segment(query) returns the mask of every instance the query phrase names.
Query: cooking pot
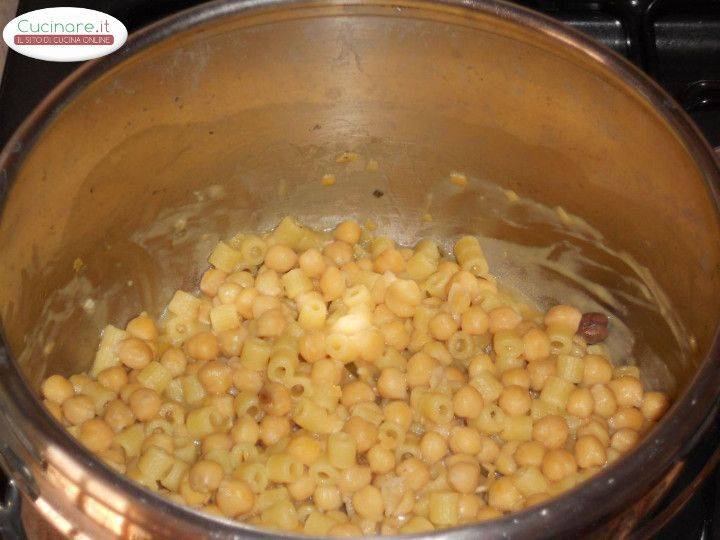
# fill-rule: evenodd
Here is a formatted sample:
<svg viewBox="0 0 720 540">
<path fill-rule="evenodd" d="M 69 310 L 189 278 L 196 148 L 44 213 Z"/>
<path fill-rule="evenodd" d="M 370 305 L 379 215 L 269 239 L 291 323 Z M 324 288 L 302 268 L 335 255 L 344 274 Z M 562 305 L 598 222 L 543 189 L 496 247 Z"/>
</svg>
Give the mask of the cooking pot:
<svg viewBox="0 0 720 540">
<path fill-rule="evenodd" d="M 497 1 L 348 0 L 312 1 L 249 0 L 211 3 L 172 16 L 132 36 L 118 53 L 83 65 L 41 103 L 10 141 L 0 157 L 3 205 L 0 221 L 0 305 L 4 344 L 0 356 L 0 413 L 3 464 L 34 509 L 66 535 L 85 538 L 277 537 L 269 533 L 172 504 L 113 472 L 83 449 L 43 410 L 36 392 L 42 377 L 54 372 L 69 374 L 89 367 L 103 322 L 121 325 L 144 307 L 157 316 L 174 288 L 194 288 L 212 242 L 238 229 L 265 229 L 289 213 L 309 225 L 328 226 L 345 216 L 375 219 L 380 229 L 406 243 L 431 234 L 444 239 L 466 231 L 488 239 L 491 262 L 500 274 L 542 304 L 574 295 L 613 313 L 616 328 L 632 328 L 635 338 L 619 348 L 648 372 L 648 384 L 674 392 L 675 405 L 634 451 L 582 485 L 554 499 L 503 518 L 435 533 L 436 537 L 562 537 L 580 534 L 625 536 L 683 470 L 684 459 L 715 415 L 720 378 L 717 331 L 720 315 L 720 227 L 716 187 L 720 172 L 708 146 L 676 103 L 626 61 L 558 23 L 521 8 Z M 469 178 L 464 188 L 447 180 L 454 171 Z M 559 270 L 572 254 L 573 274 Z M 349 161 L 336 158 L 347 150 L 360 157 Z M 336 175 L 332 187 L 320 182 L 324 174 Z"/>
</svg>

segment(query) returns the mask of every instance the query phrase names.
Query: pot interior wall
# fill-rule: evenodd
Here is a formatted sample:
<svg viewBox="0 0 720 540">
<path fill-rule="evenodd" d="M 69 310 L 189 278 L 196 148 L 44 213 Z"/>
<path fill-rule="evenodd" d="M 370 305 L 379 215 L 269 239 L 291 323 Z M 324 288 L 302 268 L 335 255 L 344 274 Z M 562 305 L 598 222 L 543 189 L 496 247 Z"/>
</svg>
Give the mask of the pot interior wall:
<svg viewBox="0 0 720 540">
<path fill-rule="evenodd" d="M 719 250 L 717 217 L 692 158 L 666 123 L 635 91 L 586 58 L 525 28 L 437 5 L 418 10 L 399 5 L 299 6 L 278 20 L 272 6 L 249 17 L 234 16 L 174 36 L 121 63 L 77 94 L 46 126 L 19 169 L 0 222 L 2 319 L 7 340 L 34 387 L 48 372 L 70 373 L 89 366 L 104 323 L 122 324 L 144 307 L 156 315 L 176 287 L 195 288 L 213 242 L 240 229 L 268 229 L 287 213 L 310 225 L 329 226 L 346 216 L 376 220 L 379 230 L 410 244 L 420 236 L 447 238 L 459 233 L 480 234 L 499 276 L 543 305 L 562 299 L 613 312 L 621 337 L 629 326 L 637 339 L 616 344 L 621 361 L 633 358 L 649 368 L 651 385 L 672 389 L 675 381 L 683 385 L 709 347 L 717 319 Z M 464 172 L 470 181 L 464 191 L 448 181 L 451 171 Z M 359 154 L 353 163 L 338 163 L 336 157 L 345 150 Z M 334 186 L 323 186 L 319 179 L 328 172 L 337 175 Z M 568 222 L 556 206 L 585 220 Z M 504 190 L 513 189 L 522 199 L 513 203 Z"/>
</svg>

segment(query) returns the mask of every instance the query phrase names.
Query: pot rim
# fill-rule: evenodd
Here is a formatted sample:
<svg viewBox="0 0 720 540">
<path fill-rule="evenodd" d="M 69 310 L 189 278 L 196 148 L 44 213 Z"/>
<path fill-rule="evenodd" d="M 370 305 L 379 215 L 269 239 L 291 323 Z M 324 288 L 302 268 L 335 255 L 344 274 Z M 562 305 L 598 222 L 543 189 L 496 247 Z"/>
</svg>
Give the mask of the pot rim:
<svg viewBox="0 0 720 540">
<path fill-rule="evenodd" d="M 499 0 L 330 0 L 217 0 L 176 13 L 130 35 L 125 46 L 112 54 L 81 65 L 46 96 L 13 134 L 0 155 L 0 204 L 4 207 L 14 175 L 39 137 L 63 107 L 85 88 L 117 65 L 144 52 L 175 34 L 198 28 L 231 16 L 254 15 L 267 10 L 298 10 L 333 6 L 352 7 L 402 6 L 424 12 L 464 12 L 469 16 L 476 13 L 508 22 L 556 43 L 605 71 L 638 95 L 638 101 L 650 106 L 679 138 L 701 172 L 710 199 L 720 218 L 720 170 L 710 147 L 683 109 L 655 82 L 624 58 L 582 34 L 542 14 Z M 670 468 L 679 464 L 704 427 L 716 415 L 717 389 L 720 385 L 720 334 L 717 328 L 710 351 L 703 359 L 685 392 L 662 419 L 633 451 L 581 485 L 548 501 L 499 519 L 447 529 L 434 533 L 402 537 L 437 537 L 452 534 L 457 537 L 504 537 L 511 533 L 518 537 L 545 535 L 556 537 L 577 529 L 601 525 L 605 519 L 637 500 L 664 477 Z M 6 345 L 4 331 L 0 329 L 0 386 L 18 416 L 9 423 L 21 434 L 33 422 L 54 447 L 106 489 L 122 492 L 124 496 L 171 517 L 177 526 L 190 525 L 190 529 L 210 531 L 213 536 L 244 535 L 259 537 L 278 537 L 275 533 L 202 513 L 166 500 L 111 470 L 83 448 L 52 419 L 28 384 Z M 140 526 L 152 526 L 151 515 L 145 514 L 137 521 Z"/>
</svg>

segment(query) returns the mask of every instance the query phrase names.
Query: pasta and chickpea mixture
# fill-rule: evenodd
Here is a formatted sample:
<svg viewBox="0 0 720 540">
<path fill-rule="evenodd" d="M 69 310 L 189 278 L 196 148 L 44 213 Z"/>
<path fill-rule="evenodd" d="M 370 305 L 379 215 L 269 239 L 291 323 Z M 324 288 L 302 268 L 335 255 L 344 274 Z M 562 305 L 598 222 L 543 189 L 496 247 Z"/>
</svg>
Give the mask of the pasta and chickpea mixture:
<svg viewBox="0 0 720 540">
<path fill-rule="evenodd" d="M 614 367 L 602 342 L 608 336 L 607 318 L 599 313 L 584 314 L 570 305 L 556 305 L 543 314 L 496 284 L 477 238 L 464 235 L 454 243 L 454 257 L 443 256 L 437 244 L 425 238 L 410 250 L 351 221 L 342 222 L 330 233 L 316 232 L 287 217 L 267 235 L 239 234 L 214 248 L 196 294 L 178 290 L 158 323 L 142 312 L 122 329 L 106 326 L 91 370 L 68 378 L 53 374 L 41 384 L 46 407 L 79 441 L 117 471 L 179 503 L 258 526 L 310 534 L 351 535 L 415 533 L 495 518 L 540 502 L 575 486 L 627 452 L 666 411 L 670 401 L 664 393 L 644 390 L 637 366 Z"/>
</svg>

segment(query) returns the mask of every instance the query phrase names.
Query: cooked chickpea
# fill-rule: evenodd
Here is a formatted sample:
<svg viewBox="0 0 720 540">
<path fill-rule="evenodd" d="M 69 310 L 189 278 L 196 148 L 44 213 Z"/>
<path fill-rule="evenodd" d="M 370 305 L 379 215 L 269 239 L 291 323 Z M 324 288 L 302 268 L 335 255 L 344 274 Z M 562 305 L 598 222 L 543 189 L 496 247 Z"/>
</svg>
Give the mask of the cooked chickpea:
<svg viewBox="0 0 720 540">
<path fill-rule="evenodd" d="M 514 454 L 514 459 L 520 467 L 532 466 L 539 467 L 541 466 L 546 450 L 545 445 L 536 440 L 523 442 L 518 446 Z"/>
<path fill-rule="evenodd" d="M 346 280 L 348 284 L 354 286 L 360 283 L 363 279 L 364 274 L 362 270 L 355 260 L 347 263 L 341 267 L 342 272 L 346 275 Z"/>
<path fill-rule="evenodd" d="M 196 334 L 187 340 L 184 345 L 185 353 L 191 357 L 203 361 L 207 361 L 217 359 L 219 352 L 219 345 L 216 336 L 210 332 L 201 332 Z"/>
<path fill-rule="evenodd" d="M 468 377 L 471 379 L 480 375 L 483 371 L 487 371 L 494 375 L 496 374 L 497 370 L 492 360 L 489 355 L 482 353 L 471 358 L 468 367 Z"/>
<path fill-rule="evenodd" d="M 535 422 L 533 429 L 533 439 L 541 443 L 548 449 L 557 449 L 562 447 L 565 443 L 569 434 L 569 429 L 566 421 L 563 417 L 556 415 L 548 415 Z"/>
<path fill-rule="evenodd" d="M 59 375 L 53 375 L 49 377 L 42 383 L 41 390 L 46 399 L 59 405 L 63 405 L 63 402 L 75 395 L 74 388 L 71 382 L 64 377 Z"/>
<path fill-rule="evenodd" d="M 545 477 L 552 482 L 559 481 L 571 474 L 577 472 L 577 464 L 574 456 L 565 449 L 550 449 L 544 456 L 541 468 Z"/>
<path fill-rule="evenodd" d="M 594 402 L 594 413 L 605 418 L 611 417 L 617 410 L 617 403 L 613 393 L 608 387 L 602 384 L 596 384 L 590 389 Z"/>
<path fill-rule="evenodd" d="M 148 421 L 155 417 L 159 412 L 162 402 L 160 397 L 154 390 L 147 388 L 139 388 L 132 393 L 129 400 L 129 405 L 135 417 L 140 421 Z"/>
<path fill-rule="evenodd" d="M 622 428 L 612 435 L 610 442 L 611 447 L 619 452 L 624 453 L 630 450 L 638 443 L 639 435 L 637 431 L 627 428 Z"/>
<path fill-rule="evenodd" d="M 203 456 L 209 452 L 219 450 L 217 451 L 229 452 L 233 443 L 231 436 L 225 433 L 213 433 L 203 438 L 201 446 Z"/>
<path fill-rule="evenodd" d="M 184 353 L 179 349 L 175 347 L 170 347 L 164 351 L 160 358 L 160 362 L 168 371 L 172 377 L 177 377 L 183 374 L 187 366 L 187 359 Z"/>
<path fill-rule="evenodd" d="M 93 402 L 88 396 L 82 395 L 77 395 L 64 400 L 62 404 L 62 411 L 65 418 L 71 425 L 79 425 L 91 419 L 95 416 L 95 407 Z"/>
<path fill-rule="evenodd" d="M 334 264 L 339 267 L 340 267 L 351 261 L 353 256 L 353 251 L 351 246 L 345 242 L 337 240 L 328 244 L 327 244 L 323 250 L 323 254 Z"/>
<path fill-rule="evenodd" d="M 406 378 L 409 387 L 424 386 L 428 385 L 434 369 L 437 365 L 436 359 L 423 352 L 419 352 L 415 354 L 408 360 Z"/>
<path fill-rule="evenodd" d="M 253 507 L 255 500 L 255 496 L 247 483 L 241 480 L 233 479 L 224 479 L 219 484 L 217 489 L 216 500 L 219 510 L 226 516 L 235 518 L 240 515 L 248 513 Z"/>
<path fill-rule="evenodd" d="M 497 459 L 500 453 L 500 449 L 497 443 L 490 438 L 483 435 L 481 438 L 481 448 L 477 455 L 478 461 L 483 464 L 494 463 Z"/>
<path fill-rule="evenodd" d="M 374 329 L 368 329 L 362 334 L 361 341 L 363 344 L 359 352 L 361 359 L 366 362 L 374 363 L 382 357 L 385 351 L 385 337 L 381 331 Z"/>
<path fill-rule="evenodd" d="M 540 392 L 544 387 L 545 383 L 549 377 L 555 375 L 556 371 L 556 362 L 551 359 L 540 360 L 534 361 L 528 364 L 527 369 L 530 379 L 530 388 L 535 391 Z"/>
<path fill-rule="evenodd" d="M 346 285 L 345 278 L 341 271 L 336 266 L 329 266 L 323 273 L 320 279 L 319 284 L 321 290 L 325 301 L 332 301 L 342 297 L 346 289 Z"/>
<path fill-rule="evenodd" d="M 348 285 L 355 286 L 360 283 L 363 279 L 363 272 L 360 267 L 355 260 L 347 263 L 341 267 L 341 271 L 346 275 L 346 280 Z"/>
<path fill-rule="evenodd" d="M 393 401 L 386 404 L 383 409 L 384 418 L 400 426 L 406 431 L 409 429 L 413 419 L 413 409 L 404 401 L 399 400 L 397 401 Z"/>
<path fill-rule="evenodd" d="M 472 306 L 462 313 L 461 322 L 461 329 L 465 332 L 471 335 L 481 335 L 486 333 L 489 328 L 490 320 L 486 312 L 480 306 Z"/>
<path fill-rule="evenodd" d="M 367 455 L 367 460 L 371 470 L 375 473 L 384 474 L 394 469 L 395 465 L 395 455 L 393 451 L 385 448 L 382 445 L 378 444 L 368 450 Z"/>
<path fill-rule="evenodd" d="M 608 422 L 603 418 L 594 414 L 589 421 L 577 429 L 577 436 L 590 435 L 594 435 L 606 445 L 608 444 L 610 440 Z"/>
<path fill-rule="evenodd" d="M 146 342 L 138 338 L 130 337 L 119 343 L 117 349 L 117 353 L 120 360 L 123 364 L 132 369 L 143 369 L 152 359 L 153 355 L 152 351 Z"/>
<path fill-rule="evenodd" d="M 609 381 L 606 385 L 613 391 L 618 407 L 641 407 L 643 400 L 643 386 L 639 379 L 632 376 L 626 375 L 617 379 Z"/>
<path fill-rule="evenodd" d="M 286 387 L 278 383 L 270 382 L 264 386 L 259 395 L 259 400 L 265 411 L 269 414 L 277 416 L 285 416 L 290 410 L 292 405 L 290 393 Z"/>
<path fill-rule="evenodd" d="M 405 399 L 407 396 L 407 384 L 406 375 L 397 368 L 387 368 L 382 370 L 377 382 L 378 392 L 382 397 L 392 399 Z"/>
<path fill-rule="evenodd" d="M 300 256 L 298 262 L 299 266 L 303 271 L 304 274 L 311 278 L 319 278 L 325 270 L 326 266 L 324 257 L 317 249 L 312 248 L 303 252 Z"/>
<path fill-rule="evenodd" d="M 211 394 L 224 394 L 232 385 L 232 370 L 228 365 L 219 361 L 213 360 L 204 364 L 198 372 L 197 377 L 206 391 Z"/>
<path fill-rule="evenodd" d="M 384 504 L 382 496 L 379 490 L 375 486 L 369 485 L 362 488 L 355 493 L 352 498 L 353 505 L 359 515 L 363 518 L 372 521 L 381 521 L 384 511 Z"/>
<path fill-rule="evenodd" d="M 200 282 L 200 290 L 206 295 L 212 298 L 217 295 L 218 289 L 225 281 L 227 277 L 227 273 L 215 268 L 211 268 L 204 272 Z"/>
<path fill-rule="evenodd" d="M 334 485 L 321 485 L 323 484 L 317 486 L 313 494 L 313 500 L 317 508 L 323 511 L 336 510 L 343 504 L 340 491 L 338 487 Z"/>
<path fill-rule="evenodd" d="M 524 356 L 528 362 L 533 362 L 546 359 L 550 353 L 550 340 L 545 332 L 536 328 L 534 328 L 527 331 L 522 337 Z"/>
<path fill-rule="evenodd" d="M 403 460 L 396 468 L 396 474 L 405 481 L 405 485 L 413 491 L 420 491 L 431 480 L 431 474 L 429 469 L 425 463 L 415 457 L 410 457 Z"/>
<path fill-rule="evenodd" d="M 260 424 L 260 438 L 265 446 L 270 446 L 276 443 L 290 432 L 291 427 L 289 421 L 286 417 L 278 416 L 266 415 L 262 420 Z"/>
<path fill-rule="evenodd" d="M 245 288 L 238 295 L 235 300 L 235 306 L 238 313 L 242 318 L 250 320 L 254 318 L 253 306 L 259 294 L 257 290 L 254 288 Z"/>
<path fill-rule="evenodd" d="M 484 401 L 481 394 L 472 386 L 468 385 L 464 385 L 457 390 L 453 397 L 453 409 L 456 416 L 471 419 L 479 416 L 484 406 Z"/>
<path fill-rule="evenodd" d="M 302 501 L 311 497 L 317 486 L 317 484 L 314 478 L 306 475 L 301 477 L 287 485 L 288 492 L 293 499 L 297 501 Z"/>
<path fill-rule="evenodd" d="M 617 410 L 617 411 L 609 420 L 609 425 L 615 430 L 619 430 L 625 428 L 629 428 L 637 431 L 641 430 L 645 420 L 641 411 L 633 407 L 624 407 Z"/>
<path fill-rule="evenodd" d="M 394 313 L 384 304 L 379 304 L 381 305 L 377 305 L 373 313 L 373 324 L 379 327 L 394 321 L 398 319 Z"/>
<path fill-rule="evenodd" d="M 276 337 L 283 333 L 286 325 L 285 317 L 280 309 L 270 309 L 261 314 L 257 320 L 257 335 L 261 337 Z"/>
<path fill-rule="evenodd" d="M 258 319 L 261 315 L 267 311 L 281 308 L 281 301 L 276 297 L 259 294 L 254 300 L 252 304 L 253 318 Z"/>
<path fill-rule="evenodd" d="M 448 469 L 448 480 L 453 489 L 461 493 L 473 493 L 479 484 L 480 476 L 480 468 L 477 463 L 463 462 L 451 465 Z"/>
<path fill-rule="evenodd" d="M 347 469 L 342 470 L 338 479 L 338 486 L 343 493 L 353 493 L 365 486 L 370 484 L 372 480 L 372 472 L 369 467 L 356 465 Z"/>
<path fill-rule="evenodd" d="M 231 437 L 234 443 L 249 443 L 247 444 L 255 445 L 260 436 L 260 428 L 253 418 L 247 415 L 245 415 L 237 419 L 230 432 Z"/>
<path fill-rule="evenodd" d="M 242 293 L 243 289 L 238 283 L 226 282 L 219 286 L 217 293 L 215 297 L 215 302 L 219 302 L 224 305 L 229 304 L 234 304 L 241 293 Z"/>
<path fill-rule="evenodd" d="M 105 369 L 98 374 L 97 377 L 98 382 L 106 388 L 117 393 L 128 383 L 128 375 L 124 367 L 120 365 Z"/>
<path fill-rule="evenodd" d="M 584 358 L 584 364 L 583 385 L 590 386 L 609 382 L 612 378 L 613 372 L 613 366 L 604 357 L 597 355 L 586 355 Z"/>
<path fill-rule="evenodd" d="M 607 459 L 606 448 L 604 444 L 596 437 L 592 435 L 579 436 L 575 443 L 574 452 L 577 465 L 582 468 L 597 467 L 604 465 Z"/>
<path fill-rule="evenodd" d="M 218 489 L 224 477 L 224 472 L 221 466 L 215 461 L 203 459 L 195 463 L 190 469 L 188 478 L 191 488 L 200 493 L 209 493 Z"/>
<path fill-rule="evenodd" d="M 262 295 L 274 297 L 280 297 L 283 293 L 283 286 L 279 274 L 275 271 L 267 268 L 258 274 L 255 281 L 255 289 Z M 232 303 L 236 299 L 237 295 L 229 301 L 223 301 L 223 303 Z M 242 289 L 240 288 L 237 292 L 238 296 Z"/>
<path fill-rule="evenodd" d="M 444 368 L 443 372 L 445 380 L 449 383 L 461 383 L 461 384 L 466 382 L 466 378 L 464 373 L 461 369 L 454 366 L 449 366 Z"/>
<path fill-rule="evenodd" d="M 157 339 L 158 335 L 158 330 L 154 322 L 146 313 L 142 313 L 141 315 L 129 321 L 126 327 L 126 330 L 130 335 L 145 341 L 153 341 Z"/>
<path fill-rule="evenodd" d="M 391 283 L 386 292 L 385 297 L 385 303 L 390 310 L 398 317 L 411 317 L 414 313 L 415 308 L 421 303 L 423 294 L 420 288 L 416 282 L 411 280 L 396 280 Z"/>
<path fill-rule="evenodd" d="M 482 446 L 482 436 L 476 429 L 468 426 L 457 426 L 452 429 L 448 440 L 451 450 L 456 453 L 475 454 L 481 450 Z"/>
<path fill-rule="evenodd" d="M 281 244 L 277 244 L 268 248 L 265 257 L 264 263 L 266 267 L 280 273 L 284 273 L 294 268 L 297 262 L 298 258 L 295 252 L 290 248 Z"/>
<path fill-rule="evenodd" d="M 300 354 L 307 363 L 313 363 L 326 357 L 325 342 L 325 334 L 321 332 L 309 332 L 304 334 L 300 337 L 298 345 Z"/>
<path fill-rule="evenodd" d="M 327 385 L 335 385 L 339 384 L 342 376 L 342 367 L 336 362 L 329 359 L 322 359 L 317 361 L 312 365 L 311 374 L 311 378 L 314 383 L 320 386 Z M 347 387 L 343 387 L 343 395 L 345 388 Z M 374 395 L 372 399 L 374 400 Z"/>
<path fill-rule="evenodd" d="M 113 440 L 114 435 L 113 431 L 107 423 L 101 419 L 93 418 L 81 424 L 78 438 L 81 443 L 93 452 L 99 453 L 104 451 L 109 448 Z"/>
<path fill-rule="evenodd" d="M 557 326 L 566 328 L 573 333 L 577 332 L 582 317 L 582 313 L 576 308 L 566 305 L 558 305 L 549 309 L 544 318 L 544 324 L 548 327 L 553 326 Z"/>
<path fill-rule="evenodd" d="M 504 388 L 498 399 L 498 404 L 505 413 L 512 416 L 518 416 L 526 414 L 529 411 L 532 404 L 532 399 L 529 394 L 527 389 L 520 386 L 513 385 Z"/>
<path fill-rule="evenodd" d="M 511 368 L 506 370 L 502 373 L 501 380 L 504 386 L 508 387 L 511 386 L 517 386 L 529 390 L 531 382 L 528 371 L 524 368 Z"/>
<path fill-rule="evenodd" d="M 48 399 L 43 400 L 43 405 L 56 421 L 60 423 L 64 423 L 63 415 L 61 406 L 54 402 L 49 401 Z"/>
<path fill-rule="evenodd" d="M 346 407 L 350 407 L 357 403 L 375 401 L 375 394 L 372 388 L 367 383 L 358 380 L 349 383 L 342 388 L 342 397 L 341 402 Z"/>
<path fill-rule="evenodd" d="M 566 404 L 566 408 L 569 413 L 579 418 L 588 418 L 592 413 L 594 409 L 594 400 L 592 394 L 588 388 L 575 388 L 570 394 Z"/>
<path fill-rule="evenodd" d="M 428 463 L 432 464 L 437 462 L 443 458 L 448 452 L 448 447 L 446 439 L 436 432 L 430 431 L 423 435 L 420 443 L 420 447 L 423 459 Z"/>
<path fill-rule="evenodd" d="M 522 508 L 523 496 L 515 486 L 509 477 L 500 477 L 490 484 L 488 491 L 488 504 L 498 510 L 505 511 L 516 511 Z"/>
<path fill-rule="evenodd" d="M 259 392 L 263 384 L 263 374 L 243 366 L 238 366 L 236 365 L 232 367 L 232 376 L 233 384 L 238 391 L 245 391 L 254 394 Z"/>
<path fill-rule="evenodd" d="M 667 410 L 669 407 L 669 400 L 667 396 L 660 392 L 646 392 L 643 397 L 643 400 L 641 406 L 641 410 L 646 419 L 653 421 L 657 421 Z"/>
<path fill-rule="evenodd" d="M 489 321 L 489 330 L 493 334 L 503 330 L 513 330 L 522 320 L 522 318 L 515 310 L 508 306 L 504 306 L 493 309 L 488 313 Z"/>
<path fill-rule="evenodd" d="M 401 351 L 405 349 L 409 343 L 410 337 L 405 328 L 405 324 L 400 320 L 395 320 L 384 325 L 382 331 L 385 343 L 389 346 L 397 350 Z"/>
<path fill-rule="evenodd" d="M 389 271 L 398 274 L 404 272 L 406 265 L 406 260 L 402 255 L 401 251 L 394 248 L 390 248 L 383 251 L 373 262 L 373 270 L 376 272 L 381 274 Z"/>
<path fill-rule="evenodd" d="M 319 441 L 308 435 L 299 435 L 292 439 L 288 446 L 288 453 L 305 465 L 310 466 L 316 461 L 322 452 L 322 448 Z"/>
<path fill-rule="evenodd" d="M 357 447 L 357 452 L 364 453 L 374 445 L 377 441 L 378 429 L 374 424 L 358 416 L 353 416 L 345 422 L 343 429 L 348 434 L 355 440 Z"/>
<path fill-rule="evenodd" d="M 372 271 L 372 262 L 369 258 L 365 257 L 364 257 L 357 260 L 357 263 L 360 269 L 364 272 L 368 272 Z"/>
<path fill-rule="evenodd" d="M 361 233 L 361 229 L 357 222 L 352 220 L 342 221 L 334 230 L 333 235 L 335 239 L 351 245 L 357 244 L 360 239 Z"/>
<path fill-rule="evenodd" d="M 458 327 L 456 322 L 450 314 L 441 312 L 434 316 L 430 321 L 429 325 L 430 335 L 435 339 L 442 341 L 446 341 L 457 331 Z"/>
<path fill-rule="evenodd" d="M 109 402 L 106 406 L 103 418 L 114 432 L 119 432 L 133 423 L 135 419 L 133 412 L 122 400 L 117 399 Z"/>
</svg>

